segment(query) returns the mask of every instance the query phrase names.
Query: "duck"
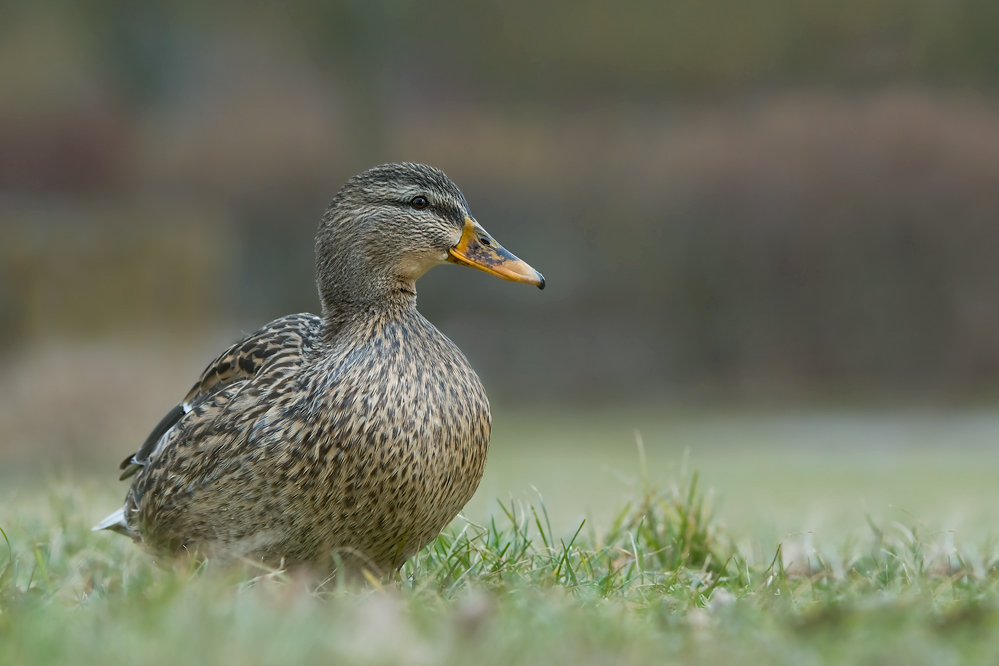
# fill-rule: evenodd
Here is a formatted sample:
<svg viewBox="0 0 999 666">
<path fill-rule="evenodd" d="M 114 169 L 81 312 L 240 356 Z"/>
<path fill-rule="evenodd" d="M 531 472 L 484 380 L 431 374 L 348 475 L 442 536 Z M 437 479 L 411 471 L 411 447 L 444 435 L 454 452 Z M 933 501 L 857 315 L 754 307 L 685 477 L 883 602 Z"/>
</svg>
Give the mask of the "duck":
<svg viewBox="0 0 999 666">
<path fill-rule="evenodd" d="M 491 431 L 490 405 L 482 383 L 460 349 L 416 310 L 416 281 L 430 269 L 444 262 L 474 268 L 506 280 L 545 288 L 544 276 L 501 246 L 473 217 L 463 194 L 442 170 L 422 164 L 399 163 L 377 166 L 347 180 L 322 215 L 316 238 L 316 279 L 322 315 L 295 314 L 279 318 L 233 344 L 210 363 L 184 398 L 162 418 L 136 453 L 123 460 L 121 480 L 132 479 L 122 507 L 93 528 L 124 534 L 159 559 L 189 552 L 199 559 L 227 562 L 247 560 L 268 567 L 384 574 L 399 569 L 406 560 L 437 537 L 471 498 L 483 474 Z"/>
</svg>

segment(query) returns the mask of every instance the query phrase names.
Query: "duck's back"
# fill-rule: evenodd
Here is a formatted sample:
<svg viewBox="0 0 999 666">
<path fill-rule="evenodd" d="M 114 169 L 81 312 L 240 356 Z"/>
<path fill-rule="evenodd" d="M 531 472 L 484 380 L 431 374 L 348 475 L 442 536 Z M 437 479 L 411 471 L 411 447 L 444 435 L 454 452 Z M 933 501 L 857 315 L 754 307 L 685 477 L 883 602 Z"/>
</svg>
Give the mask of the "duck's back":
<svg viewBox="0 0 999 666">
<path fill-rule="evenodd" d="M 181 412 L 156 440 L 132 459 L 140 468 L 126 501 L 125 516 L 129 533 L 157 552 L 193 549 L 208 557 L 249 557 L 273 564 L 330 566 L 338 556 L 348 566 L 383 570 L 395 567 L 436 536 L 470 498 L 481 477 L 489 438 L 489 407 L 481 384 L 458 349 L 414 310 L 397 316 L 369 319 L 329 335 L 319 318 L 301 314 L 281 319 L 233 346 L 210 366 L 181 407 Z"/>
</svg>

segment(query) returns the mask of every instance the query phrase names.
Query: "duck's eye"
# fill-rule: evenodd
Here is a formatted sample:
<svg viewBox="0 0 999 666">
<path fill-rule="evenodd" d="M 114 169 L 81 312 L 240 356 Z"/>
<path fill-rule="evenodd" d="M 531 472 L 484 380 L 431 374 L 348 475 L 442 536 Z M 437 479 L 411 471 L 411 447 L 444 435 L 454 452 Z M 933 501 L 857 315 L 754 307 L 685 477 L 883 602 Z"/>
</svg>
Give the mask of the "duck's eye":
<svg viewBox="0 0 999 666">
<path fill-rule="evenodd" d="M 411 205 L 414 209 L 418 210 L 422 210 L 426 208 L 429 204 L 428 200 L 422 196 L 415 196 L 411 201 Z"/>
</svg>

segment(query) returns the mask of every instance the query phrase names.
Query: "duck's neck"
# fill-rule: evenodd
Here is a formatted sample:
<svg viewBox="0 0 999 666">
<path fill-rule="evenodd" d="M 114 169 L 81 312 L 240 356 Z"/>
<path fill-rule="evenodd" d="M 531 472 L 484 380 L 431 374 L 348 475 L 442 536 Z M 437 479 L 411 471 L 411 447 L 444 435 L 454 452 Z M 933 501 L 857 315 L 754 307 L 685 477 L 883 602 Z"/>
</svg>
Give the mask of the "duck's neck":
<svg viewBox="0 0 999 666">
<path fill-rule="evenodd" d="M 316 274 L 327 340 L 356 323 L 368 324 L 374 320 L 401 316 L 416 309 L 416 275 L 408 276 L 397 245 L 387 241 L 359 216 L 344 216 L 343 207 L 332 204 L 321 223 L 316 240 Z"/>
<path fill-rule="evenodd" d="M 330 340 L 342 332 L 356 327 L 357 324 L 367 324 L 375 320 L 382 320 L 405 316 L 416 310 L 416 294 L 415 281 L 398 278 L 390 278 L 381 280 L 373 280 L 363 285 L 355 285 L 354 289 L 332 285 L 320 286 L 325 338 Z"/>
</svg>

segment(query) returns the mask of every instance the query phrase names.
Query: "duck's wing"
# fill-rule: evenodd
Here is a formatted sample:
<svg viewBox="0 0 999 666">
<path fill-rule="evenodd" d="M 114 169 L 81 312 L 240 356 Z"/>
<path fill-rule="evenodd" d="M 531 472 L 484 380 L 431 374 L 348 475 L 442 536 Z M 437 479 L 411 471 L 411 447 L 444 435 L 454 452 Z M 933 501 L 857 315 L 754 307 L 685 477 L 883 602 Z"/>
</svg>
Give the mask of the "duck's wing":
<svg viewBox="0 0 999 666">
<path fill-rule="evenodd" d="M 219 392 L 237 382 L 253 379 L 265 364 L 287 354 L 300 354 L 303 348 L 316 339 L 321 330 L 322 320 L 312 314 L 297 314 L 287 316 L 271 322 L 258 331 L 238 341 L 211 362 L 182 401 L 168 412 L 150 434 L 136 453 L 126 458 L 121 464 L 121 480 L 131 477 L 162 449 L 161 444 L 169 440 L 169 433 L 185 415 Z"/>
</svg>

